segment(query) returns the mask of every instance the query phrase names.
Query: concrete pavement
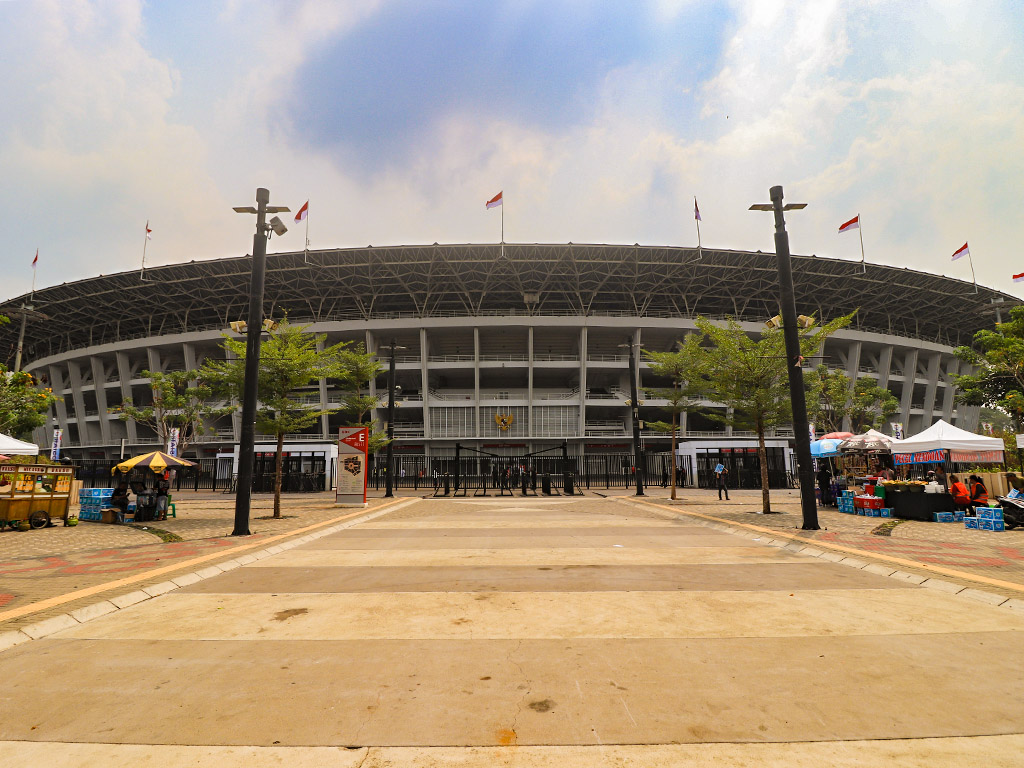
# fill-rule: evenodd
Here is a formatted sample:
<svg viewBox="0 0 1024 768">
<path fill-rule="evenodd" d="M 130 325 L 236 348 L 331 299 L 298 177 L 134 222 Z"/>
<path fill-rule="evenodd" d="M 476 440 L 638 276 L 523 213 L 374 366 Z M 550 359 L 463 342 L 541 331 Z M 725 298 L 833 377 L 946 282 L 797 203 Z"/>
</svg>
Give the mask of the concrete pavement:
<svg viewBox="0 0 1024 768">
<path fill-rule="evenodd" d="M 1024 632 L 1024 614 L 716 530 L 675 512 L 616 499 L 496 499 L 424 500 L 0 654 L 0 765 L 307 765 L 376 766 L 929 765 L 1018 766 L 1024 741 L 1023 674 L 1015 660 Z"/>
</svg>

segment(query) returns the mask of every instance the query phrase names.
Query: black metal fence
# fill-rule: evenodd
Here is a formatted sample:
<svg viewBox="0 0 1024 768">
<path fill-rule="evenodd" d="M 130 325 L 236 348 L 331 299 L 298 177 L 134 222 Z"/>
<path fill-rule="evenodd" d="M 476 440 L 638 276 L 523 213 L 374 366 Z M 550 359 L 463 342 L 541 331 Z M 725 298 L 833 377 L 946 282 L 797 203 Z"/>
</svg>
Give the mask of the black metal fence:
<svg viewBox="0 0 1024 768">
<path fill-rule="evenodd" d="M 236 484 L 236 479 L 232 472 L 234 459 L 228 457 L 191 459 L 197 466 L 175 470 L 172 482 L 172 491 L 234 491 Z M 288 456 L 283 458 L 282 492 L 317 492 L 327 490 L 326 459 Z M 123 477 L 113 473 L 118 460 L 88 460 L 75 463 L 76 479 L 81 480 L 83 488 L 111 488 Z M 275 462 L 273 457 L 257 456 L 253 481 L 253 492 L 273 492 L 274 482 Z M 149 469 L 135 469 L 126 477 L 130 481 L 151 482 L 155 476 Z"/>
</svg>

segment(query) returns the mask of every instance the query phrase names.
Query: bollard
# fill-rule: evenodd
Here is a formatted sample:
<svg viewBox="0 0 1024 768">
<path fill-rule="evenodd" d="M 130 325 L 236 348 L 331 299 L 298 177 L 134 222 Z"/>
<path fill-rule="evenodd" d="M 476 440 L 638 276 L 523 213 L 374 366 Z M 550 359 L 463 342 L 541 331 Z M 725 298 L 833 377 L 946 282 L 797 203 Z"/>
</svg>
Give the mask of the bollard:
<svg viewBox="0 0 1024 768">
<path fill-rule="evenodd" d="M 550 474 L 545 473 L 542 477 L 542 493 L 546 495 L 550 496 L 552 492 L 551 483 L 551 479 Z"/>
<path fill-rule="evenodd" d="M 573 472 L 563 472 L 563 487 L 566 495 L 574 495 Z"/>
<path fill-rule="evenodd" d="M 444 477 L 444 495 L 446 496 L 450 494 L 451 486 L 451 480 L 450 475 L 446 473 Z"/>
</svg>

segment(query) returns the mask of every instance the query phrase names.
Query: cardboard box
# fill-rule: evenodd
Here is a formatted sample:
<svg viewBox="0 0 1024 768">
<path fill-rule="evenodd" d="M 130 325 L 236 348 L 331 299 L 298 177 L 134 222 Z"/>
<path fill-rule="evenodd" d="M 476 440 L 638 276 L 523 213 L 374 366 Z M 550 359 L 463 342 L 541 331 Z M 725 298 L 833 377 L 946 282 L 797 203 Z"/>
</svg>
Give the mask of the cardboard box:
<svg viewBox="0 0 1024 768">
<path fill-rule="evenodd" d="M 995 521 L 986 518 L 982 518 L 978 517 L 978 529 L 983 530 L 993 531 Z"/>
<path fill-rule="evenodd" d="M 963 519 L 964 525 L 966 529 L 972 529 L 977 530 L 979 527 L 979 522 L 978 518 L 974 517 L 964 517 Z"/>
<path fill-rule="evenodd" d="M 892 517 L 892 510 L 889 508 L 883 508 L 880 510 L 882 518 L 883 517 L 890 518 Z"/>
<path fill-rule="evenodd" d="M 936 512 L 935 517 L 936 521 L 941 523 L 952 522 L 954 521 L 953 514 L 952 512 Z"/>
<path fill-rule="evenodd" d="M 953 511 L 953 516 L 954 522 L 961 522 L 965 519 L 965 515 L 963 511 Z"/>
<path fill-rule="evenodd" d="M 1005 531 L 1005 525 L 1004 521 L 1000 520 L 992 520 L 993 526 L 992 530 L 995 532 L 1001 532 Z"/>
</svg>

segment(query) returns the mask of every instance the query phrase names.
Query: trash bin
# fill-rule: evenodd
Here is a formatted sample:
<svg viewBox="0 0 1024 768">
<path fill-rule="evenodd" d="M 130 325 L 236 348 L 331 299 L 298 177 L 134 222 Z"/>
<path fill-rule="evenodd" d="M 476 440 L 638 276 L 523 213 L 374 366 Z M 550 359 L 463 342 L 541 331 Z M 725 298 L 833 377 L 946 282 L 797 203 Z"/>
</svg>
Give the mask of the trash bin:
<svg viewBox="0 0 1024 768">
<path fill-rule="evenodd" d="M 564 492 L 568 495 L 574 495 L 574 475 L 571 471 L 563 473 L 563 484 Z"/>
<path fill-rule="evenodd" d="M 550 474 L 545 473 L 542 477 L 542 493 L 546 495 L 551 495 L 552 490 L 551 485 L 551 478 Z"/>
</svg>

